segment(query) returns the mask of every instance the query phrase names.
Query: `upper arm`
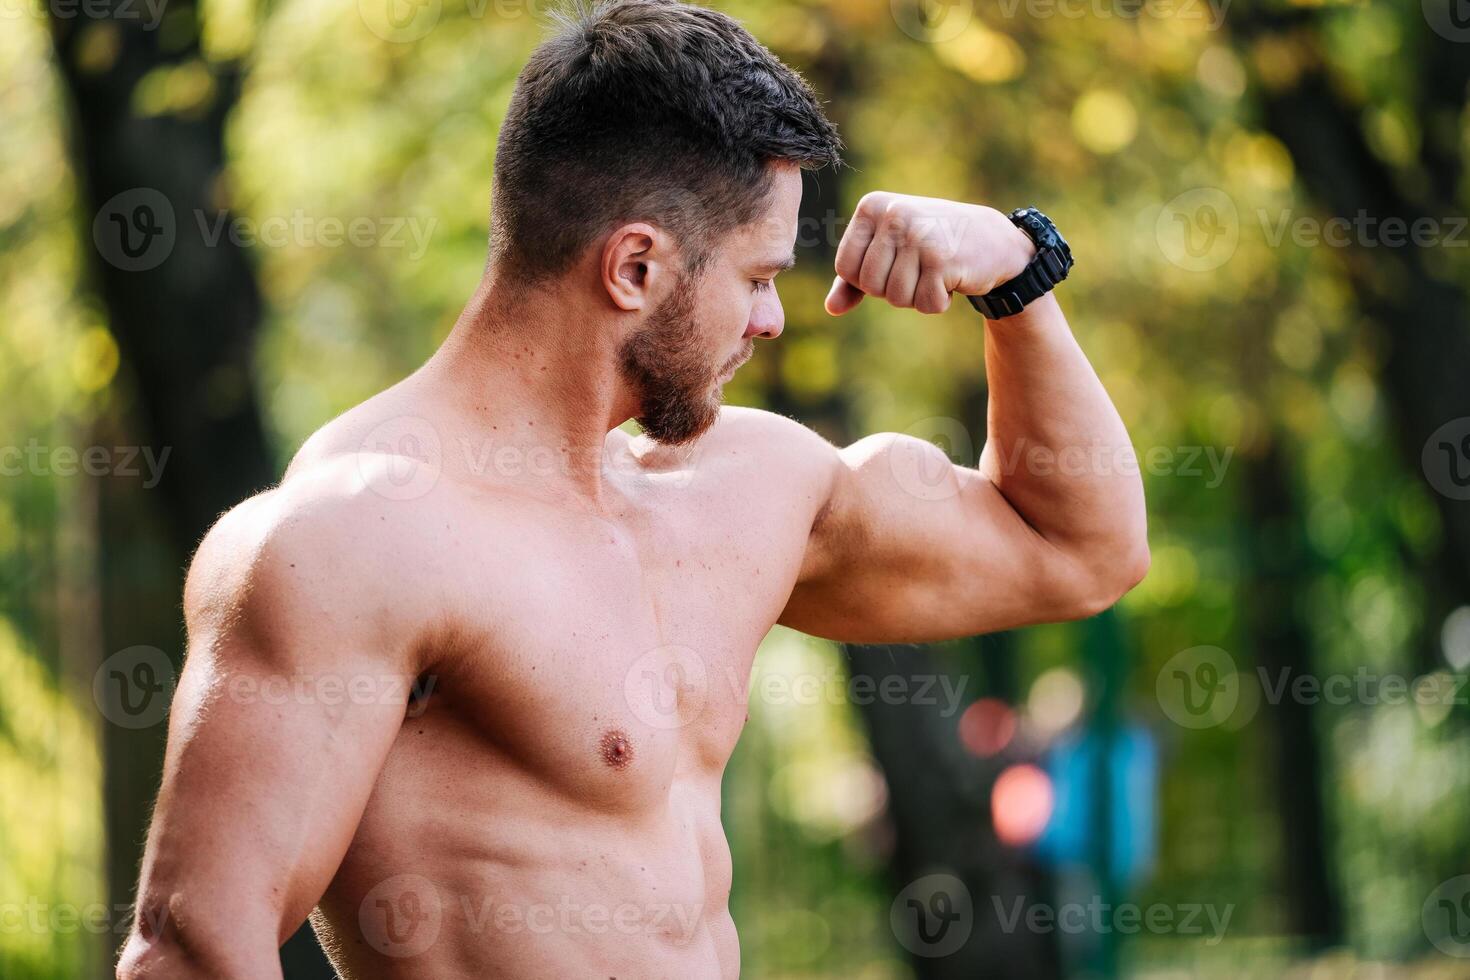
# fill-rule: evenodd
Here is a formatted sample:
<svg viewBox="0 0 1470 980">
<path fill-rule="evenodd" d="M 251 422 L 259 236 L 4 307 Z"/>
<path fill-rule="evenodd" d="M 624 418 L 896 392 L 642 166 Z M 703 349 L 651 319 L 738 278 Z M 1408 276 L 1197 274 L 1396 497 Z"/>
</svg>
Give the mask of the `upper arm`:
<svg viewBox="0 0 1470 980">
<path fill-rule="evenodd" d="M 185 596 L 189 648 L 171 712 L 163 779 L 151 826 L 139 894 L 139 919 L 163 917 L 164 935 L 184 947 L 228 933 L 225 955 L 270 953 L 301 923 L 329 883 L 350 841 L 384 760 L 401 725 L 415 671 L 409 637 L 390 618 L 393 603 L 379 602 L 371 583 L 387 580 L 387 570 L 331 515 L 287 507 L 273 492 L 229 513 L 202 542 L 190 571 Z M 233 975 L 255 975 L 245 959 L 211 965 Z"/>
<path fill-rule="evenodd" d="M 831 453 L 830 495 L 812 527 L 802 572 L 779 622 L 815 635 L 852 642 L 918 642 L 972 635 L 1039 622 L 1076 618 L 1107 604 L 1082 565 L 1035 530 L 979 470 L 954 465 L 939 447 L 912 436 L 882 432 Z"/>
</svg>

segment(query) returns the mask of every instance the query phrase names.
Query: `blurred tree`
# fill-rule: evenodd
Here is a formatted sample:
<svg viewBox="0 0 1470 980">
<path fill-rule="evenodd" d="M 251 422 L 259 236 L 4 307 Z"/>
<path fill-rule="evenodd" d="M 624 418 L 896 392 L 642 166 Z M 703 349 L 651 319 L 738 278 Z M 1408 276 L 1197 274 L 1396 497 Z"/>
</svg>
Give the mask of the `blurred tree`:
<svg viewBox="0 0 1470 980">
<path fill-rule="evenodd" d="M 1300 9 L 1281 11 L 1258 2 L 1237 11 L 1229 22 L 1253 75 L 1253 92 L 1265 126 L 1284 143 L 1309 194 L 1327 213 L 1344 218 L 1400 219 L 1411 229 L 1421 219 L 1445 236 L 1453 235 L 1453 221 L 1466 214 L 1463 122 L 1470 85 L 1470 61 L 1463 38 L 1452 37 L 1453 0 L 1447 0 L 1444 23 L 1433 22 L 1433 3 L 1413 4 L 1401 13 L 1409 25 L 1398 29 L 1408 46 L 1394 67 L 1410 76 L 1401 82 L 1404 94 L 1386 93 L 1348 76 L 1338 65 L 1330 35 L 1336 25 L 1331 12 Z M 1377 329 L 1384 353 L 1383 381 L 1393 412 L 1405 465 L 1418 474 L 1427 438 L 1449 420 L 1470 417 L 1470 307 L 1463 260 L 1456 266 L 1446 252 L 1447 241 L 1393 248 L 1371 238 L 1355 241 L 1346 259 L 1347 278 L 1364 313 Z M 1446 533 L 1438 567 L 1424 570 L 1427 588 L 1443 581 L 1450 589 L 1433 597 L 1433 623 L 1441 622 L 1448 603 L 1461 604 L 1470 599 L 1470 501 L 1433 494 Z M 1403 118 L 1412 134 L 1406 147 L 1388 148 L 1368 136 L 1372 109 Z"/>
<path fill-rule="evenodd" d="M 1050 880 L 1028 856 L 998 841 L 990 819 L 990 789 L 1002 766 L 997 760 L 976 761 L 963 751 L 957 730 L 957 720 L 933 705 L 873 697 L 860 706 L 873 751 L 882 766 L 889 791 L 888 817 L 895 837 L 890 872 L 895 894 L 924 875 L 948 873 L 962 880 L 972 899 L 974 930 L 965 943 L 947 956 L 913 958 L 914 973 L 925 980 L 1041 980 L 1062 976 L 1054 932 L 1005 927 L 998 909 L 1050 902 Z M 883 691 L 886 677 L 898 678 L 912 691 L 915 677 L 946 677 L 953 689 L 970 690 L 959 682 L 990 677 L 985 694 L 1013 702 L 1014 637 L 1008 633 L 956 643 L 956 657 L 947 657 L 937 648 L 922 646 L 847 646 L 851 676 L 866 680 L 868 690 Z"/>
<path fill-rule="evenodd" d="M 1301 597 L 1308 592 L 1313 572 L 1310 551 L 1278 435 L 1259 452 L 1243 459 L 1250 537 L 1244 542 L 1251 568 L 1242 597 L 1243 628 L 1257 665 L 1273 685 L 1305 676 L 1320 676 L 1322 660 L 1315 656 L 1316 637 L 1309 624 L 1304 622 Z M 1334 838 L 1324 804 L 1323 752 L 1312 705 L 1288 695 L 1273 703 L 1269 720 L 1276 726 L 1268 747 L 1279 808 L 1276 814 L 1281 841 L 1281 876 L 1291 933 L 1316 950 L 1334 946 L 1342 940 L 1341 906 L 1331 871 Z"/>
<path fill-rule="evenodd" d="M 103 651 L 142 645 L 157 647 L 180 664 L 183 642 L 179 608 L 183 571 L 194 547 L 217 515 L 275 480 L 254 383 L 253 347 L 262 310 L 259 292 L 246 254 L 225 234 L 211 241 L 185 232 L 194 217 L 219 211 L 225 172 L 224 125 L 238 95 L 242 69 L 237 62 L 209 62 L 202 56 L 200 11 L 191 0 L 172 2 L 156 31 L 109 2 L 107 16 L 63 16 L 62 7 L 49 6 L 57 62 L 71 100 L 73 156 L 88 216 L 97 216 L 90 272 L 119 348 L 132 408 L 102 420 L 103 444 L 148 446 L 171 452 L 154 497 L 120 481 L 106 481 L 101 506 Z M 119 899 L 132 896 L 150 805 L 158 784 L 165 726 L 111 729 L 105 741 L 105 790 L 109 891 Z M 332 976 L 305 933 L 287 955 L 292 976 Z M 155 247 L 165 249 L 163 261 L 135 265 L 126 260 Z"/>
<path fill-rule="evenodd" d="M 1466 215 L 1464 130 L 1470 74 L 1463 27 L 1454 21 L 1454 0 L 1396 9 L 1397 22 L 1352 21 L 1329 9 L 1281 8 L 1258 2 L 1236 10 L 1228 23 L 1252 76 L 1252 93 L 1264 126 L 1286 145 L 1307 194 L 1327 213 L 1349 221 L 1397 219 L 1410 229 L 1425 221 L 1437 239 L 1394 248 L 1374 225 L 1358 230 L 1344 258 L 1346 278 L 1383 354 L 1381 381 L 1391 409 L 1402 460 L 1409 471 L 1424 476 L 1426 442 L 1443 424 L 1470 417 L 1470 305 L 1464 261 L 1446 253 L 1457 216 Z M 1246 462 L 1258 564 L 1247 608 L 1263 668 L 1309 670 L 1312 636 L 1291 599 L 1304 593 L 1310 581 L 1299 509 L 1293 504 L 1281 448 L 1275 442 L 1263 457 Z M 1321 945 L 1341 937 L 1340 906 L 1329 880 L 1320 755 L 1309 709 L 1289 696 L 1275 707 L 1279 727 L 1275 753 L 1288 887 L 1295 931 Z M 1470 601 L 1470 503 L 1436 490 L 1431 495 L 1445 533 L 1437 556 L 1419 566 L 1425 627 L 1416 646 L 1418 671 L 1441 669 L 1438 627 L 1450 610 Z M 1403 47 L 1391 70 L 1357 78 L 1344 65 L 1343 40 L 1372 29 L 1390 32 Z M 1406 139 L 1383 138 L 1384 126 L 1403 129 Z"/>
</svg>

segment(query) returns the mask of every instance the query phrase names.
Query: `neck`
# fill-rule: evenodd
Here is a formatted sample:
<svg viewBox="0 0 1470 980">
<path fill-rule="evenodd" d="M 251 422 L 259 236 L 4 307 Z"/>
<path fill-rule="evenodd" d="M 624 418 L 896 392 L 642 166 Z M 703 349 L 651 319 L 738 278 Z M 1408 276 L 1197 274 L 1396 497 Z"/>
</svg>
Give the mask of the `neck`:
<svg viewBox="0 0 1470 980">
<path fill-rule="evenodd" d="M 558 491 L 568 491 L 600 504 L 605 476 L 604 457 L 607 433 L 637 413 L 637 402 L 620 377 L 617 349 L 620 337 L 606 310 L 593 308 L 568 292 L 553 287 L 519 291 L 497 284 L 489 273 L 426 369 L 452 406 L 482 443 L 475 455 L 483 464 L 537 480 Z"/>
</svg>

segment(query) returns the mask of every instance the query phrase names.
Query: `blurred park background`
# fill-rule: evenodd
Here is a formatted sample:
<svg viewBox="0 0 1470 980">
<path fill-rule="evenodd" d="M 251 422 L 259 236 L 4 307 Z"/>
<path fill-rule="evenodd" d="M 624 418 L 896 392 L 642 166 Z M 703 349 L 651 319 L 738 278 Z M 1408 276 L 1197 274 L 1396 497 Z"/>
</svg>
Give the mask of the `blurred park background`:
<svg viewBox="0 0 1470 980">
<path fill-rule="evenodd" d="M 936 647 L 840 648 L 777 629 L 758 657 L 748 728 L 727 775 L 725 807 L 746 976 L 761 978 L 1470 977 L 1470 455 L 1469 5 L 1454 0 L 731 0 L 720 5 L 813 81 L 845 135 L 851 168 L 809 179 L 797 268 L 781 280 L 788 328 L 727 387 L 727 400 L 794 414 L 838 442 L 880 429 L 913 432 L 973 464 L 984 441 L 983 327 L 966 303 L 930 319 L 870 303 L 837 322 L 821 311 L 835 244 L 858 196 L 874 188 L 1046 210 L 1071 241 L 1079 263 L 1060 294 L 1079 338 L 1130 428 L 1148 489 L 1153 567 L 1144 583 L 1104 616 Z M 122 938 L 181 649 L 180 575 L 197 540 L 219 512 L 272 481 L 313 428 L 419 365 L 448 330 L 483 268 L 495 134 L 519 67 L 546 24 L 536 0 L 0 0 L 0 978 L 103 977 Z M 288 978 L 326 977 L 307 931 L 285 948 Z"/>
</svg>

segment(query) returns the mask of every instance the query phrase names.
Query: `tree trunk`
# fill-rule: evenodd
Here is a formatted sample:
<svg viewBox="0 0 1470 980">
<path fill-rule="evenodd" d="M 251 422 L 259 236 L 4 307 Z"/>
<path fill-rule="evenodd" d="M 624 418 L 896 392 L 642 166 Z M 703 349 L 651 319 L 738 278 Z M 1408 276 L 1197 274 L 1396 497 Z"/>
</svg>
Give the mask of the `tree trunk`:
<svg viewBox="0 0 1470 980">
<path fill-rule="evenodd" d="M 1266 128 L 1287 146 L 1304 187 L 1327 213 L 1352 220 L 1361 213 L 1378 220 L 1400 218 L 1411 227 L 1417 219 L 1431 219 L 1446 240 L 1436 248 L 1450 248 L 1454 216 L 1466 214 L 1459 191 L 1464 171 L 1458 124 L 1465 110 L 1470 67 L 1465 45 L 1426 28 L 1406 35 L 1407 43 L 1420 48 L 1403 55 L 1421 68 L 1415 116 L 1424 133 L 1416 164 L 1424 180 L 1404 179 L 1373 153 L 1362 131 L 1362 106 L 1349 100 L 1324 67 L 1316 13 L 1273 14 L 1256 4 L 1232 17 L 1232 31 L 1247 45 L 1269 34 L 1288 41 L 1308 62 L 1292 80 L 1273 85 L 1257 80 L 1254 93 Z M 1425 446 L 1445 423 L 1470 418 L 1470 303 L 1465 290 L 1422 246 L 1359 245 L 1347 254 L 1349 280 L 1361 308 L 1378 330 L 1386 356 L 1382 379 L 1406 466 L 1426 476 Z M 1444 546 L 1438 565 L 1425 582 L 1447 582 L 1452 595 L 1435 597 L 1435 606 L 1470 601 L 1470 501 L 1449 494 L 1431 477 L 1432 496 L 1444 528 Z M 1470 466 L 1470 456 L 1456 438 L 1447 444 L 1461 466 Z M 1457 236 L 1463 242 L 1470 233 L 1461 227 Z"/>
<path fill-rule="evenodd" d="M 883 768 L 889 791 L 888 814 L 895 840 L 891 871 L 894 896 L 904 902 L 907 885 L 929 875 L 946 874 L 961 880 L 969 897 L 967 918 L 957 919 L 955 928 L 971 930 L 953 938 L 938 931 L 938 920 L 913 921 L 915 929 L 928 929 L 934 944 L 911 941 L 911 966 L 921 980 L 1043 980 L 1061 975 L 1054 934 L 1027 930 L 1024 918 L 1012 923 L 1012 909 L 1051 903 L 1049 877 L 1024 854 L 1001 844 L 994 834 L 989 810 L 990 788 L 1001 767 L 998 762 L 981 762 L 966 755 L 957 736 L 958 715 L 948 716 L 936 705 L 873 697 L 860 706 L 875 757 Z M 921 646 L 847 646 L 852 677 L 866 679 L 870 690 L 883 692 L 885 677 L 902 678 L 909 693 L 919 690 L 915 679 L 948 675 L 953 685 L 968 677 L 965 690 L 973 693 L 977 674 L 1006 676 L 1012 656 L 1012 637 L 1005 634 L 965 642 L 959 672 L 947 671 L 933 648 Z M 949 894 L 941 901 L 965 916 L 960 894 Z M 943 905 L 917 895 L 921 908 L 944 909 Z M 898 909 L 895 916 L 924 915 L 921 910 Z M 1006 696 L 992 685 L 991 694 Z"/>
<path fill-rule="evenodd" d="M 1251 572 L 1243 603 L 1246 635 L 1257 666 L 1272 685 L 1319 673 L 1312 630 L 1302 619 L 1299 600 L 1310 587 L 1312 567 L 1302 514 L 1295 505 L 1287 464 L 1279 440 L 1273 438 L 1263 454 L 1243 460 Z M 1287 694 L 1265 712 L 1267 722 L 1275 728 L 1269 741 L 1279 819 L 1282 880 L 1290 933 L 1303 939 L 1313 951 L 1325 949 L 1342 941 L 1343 925 L 1337 886 L 1330 871 L 1333 836 L 1325 802 L 1321 742 L 1313 717 L 1313 707 Z"/>
<path fill-rule="evenodd" d="M 139 645 L 161 650 L 161 673 L 178 670 L 184 640 L 179 609 L 183 570 L 196 543 L 219 513 L 273 482 L 274 474 L 254 385 L 252 353 L 261 312 L 260 297 L 247 256 L 225 235 L 208 244 L 200 230 L 201 219 L 213 220 L 228 204 L 217 199 L 225 164 L 223 129 L 238 92 L 239 76 L 234 65 L 210 65 L 200 58 L 197 9 L 187 0 L 169 4 L 167 30 L 152 30 L 137 17 L 138 5 L 109 5 L 106 16 L 60 16 L 52 6 L 52 33 L 58 66 L 70 98 L 73 155 L 81 196 L 90 273 L 122 355 L 118 407 L 101 423 L 109 444 L 146 447 L 163 466 L 155 487 L 112 479 L 104 483 L 100 506 L 103 657 Z M 165 689 L 149 693 L 137 718 L 104 721 L 107 879 L 113 903 L 131 900 L 151 801 L 158 787 L 165 724 L 148 698 L 168 696 Z M 182 67 L 195 78 L 207 71 L 214 89 L 197 103 L 153 116 L 138 115 L 137 90 L 145 76 Z M 331 977 L 319 952 L 291 975 Z"/>
</svg>

